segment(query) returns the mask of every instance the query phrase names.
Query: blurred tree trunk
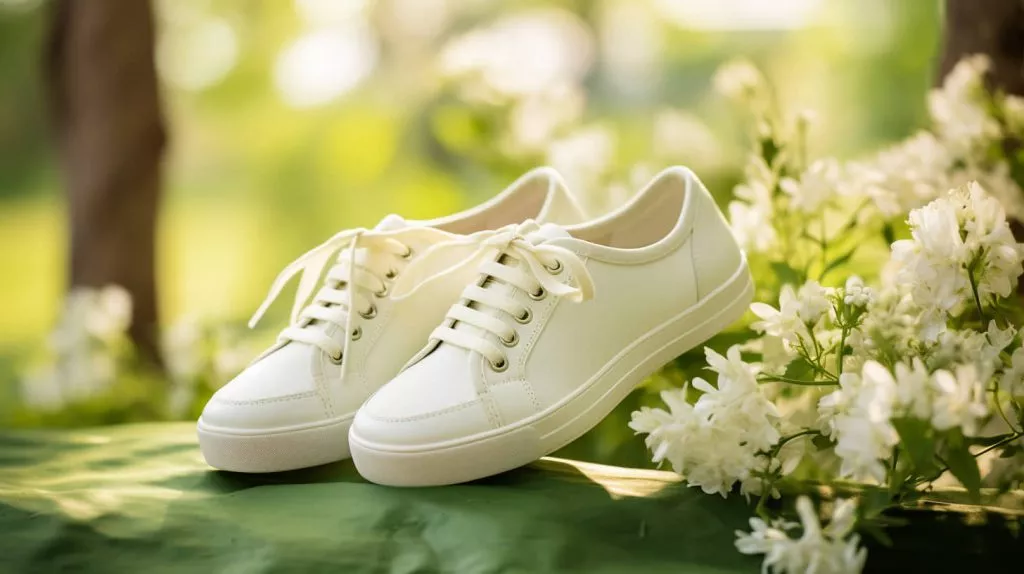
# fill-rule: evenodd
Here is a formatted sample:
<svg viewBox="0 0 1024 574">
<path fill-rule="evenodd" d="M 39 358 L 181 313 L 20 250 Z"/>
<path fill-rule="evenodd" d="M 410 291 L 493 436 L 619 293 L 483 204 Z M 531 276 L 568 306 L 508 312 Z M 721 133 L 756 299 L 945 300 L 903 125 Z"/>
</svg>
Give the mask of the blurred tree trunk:
<svg viewBox="0 0 1024 574">
<path fill-rule="evenodd" d="M 1024 94 L 1024 0 L 946 0 L 944 47 L 937 83 L 941 83 L 942 79 L 963 56 L 981 53 L 990 56 L 993 66 L 991 78 L 994 85 L 1014 94 Z"/>
<path fill-rule="evenodd" d="M 987 54 L 992 64 L 989 80 L 991 86 L 1013 94 L 1024 95 L 1024 0 L 946 0 L 944 47 L 936 84 L 941 84 L 942 80 L 962 57 L 974 54 Z M 1024 223 L 1011 218 L 1010 227 L 1018 241 L 1024 240 Z M 1008 153 L 1014 153 L 1020 142 L 1010 141 L 1006 143 Z M 1024 277 L 1018 282 L 1017 293 L 1024 297 Z"/>
<path fill-rule="evenodd" d="M 154 19 L 150 3 L 142 0 L 57 0 L 53 7 L 46 68 L 56 132 L 69 201 L 70 235 L 70 286 L 101 286 L 118 283 L 129 291 L 133 299 L 133 322 L 129 333 L 145 357 L 159 364 L 157 297 L 155 279 L 155 233 L 160 195 L 161 163 L 166 140 L 154 62 Z"/>
</svg>

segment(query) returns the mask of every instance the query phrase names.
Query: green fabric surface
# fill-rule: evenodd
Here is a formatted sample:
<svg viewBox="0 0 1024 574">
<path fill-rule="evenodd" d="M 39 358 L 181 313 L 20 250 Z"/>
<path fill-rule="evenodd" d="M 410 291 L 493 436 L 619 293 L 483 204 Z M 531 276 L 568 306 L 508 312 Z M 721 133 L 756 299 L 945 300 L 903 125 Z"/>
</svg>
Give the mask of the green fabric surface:
<svg viewBox="0 0 1024 574">
<path fill-rule="evenodd" d="M 379 572 L 392 573 L 447 572 L 726 573 L 759 571 L 760 558 L 740 555 L 733 549 L 734 529 L 746 527 L 751 508 L 737 495 L 727 500 L 686 487 L 672 472 L 620 468 L 551 458 L 509 473 L 459 486 L 398 490 L 364 482 L 349 462 L 289 473 L 250 475 L 213 471 L 200 459 L 192 423 L 122 426 L 70 431 L 0 431 L 0 573 L 96 572 L 111 573 L 216 572 Z M 890 549 L 869 540 L 868 572 L 1024 572 L 1024 492 L 1005 494 L 984 507 L 966 504 L 966 494 L 956 490 L 937 493 L 920 508 L 895 513 L 909 525 L 887 530 L 895 543 Z"/>
<path fill-rule="evenodd" d="M 757 572 L 760 559 L 735 552 L 733 530 L 745 527 L 750 510 L 741 498 L 720 499 L 681 485 L 672 473 L 618 468 L 549 458 L 522 469 L 465 485 L 422 489 L 400 489 L 377 486 L 361 479 L 350 462 L 274 475 L 246 475 L 213 471 L 200 458 L 191 423 L 122 426 L 80 431 L 11 431 L 0 433 L 0 571 L 7 572 L 447 572 L 678 572 L 711 573 Z"/>
</svg>

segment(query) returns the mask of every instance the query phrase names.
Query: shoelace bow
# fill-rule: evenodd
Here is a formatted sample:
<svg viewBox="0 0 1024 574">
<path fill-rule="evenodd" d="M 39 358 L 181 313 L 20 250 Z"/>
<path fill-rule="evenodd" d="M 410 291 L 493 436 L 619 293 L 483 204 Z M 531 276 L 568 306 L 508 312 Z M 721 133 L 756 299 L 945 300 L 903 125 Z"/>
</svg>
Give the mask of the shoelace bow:
<svg viewBox="0 0 1024 574">
<path fill-rule="evenodd" d="M 447 243 L 438 249 L 476 244 L 477 248 L 472 255 L 455 266 L 435 274 L 434 279 L 467 265 L 477 265 L 483 280 L 469 286 L 461 293 L 462 301 L 452 306 L 447 315 L 451 321 L 436 328 L 430 338 L 477 352 L 484 356 L 497 371 L 508 367 L 504 352 L 486 335 L 491 334 L 505 347 L 515 346 L 519 339 L 515 324 L 527 324 L 532 318 L 532 311 L 514 299 L 511 295 L 489 287 L 491 279 L 495 279 L 524 291 L 535 301 L 547 296 L 564 297 L 577 303 L 592 298 L 594 291 L 593 279 L 579 255 L 564 247 L 547 243 L 535 244 L 528 239 L 528 234 L 540 228 L 534 221 L 528 221 L 521 224 L 507 226 L 497 230 L 480 232 Z M 455 321 L 478 327 L 483 334 L 453 328 Z M 565 270 L 576 286 L 557 280 Z M 486 259 L 487 254 L 496 247 L 500 254 L 496 260 Z M 487 313 L 485 309 L 497 309 L 504 313 L 497 316 Z M 507 257 L 520 262 L 518 266 L 508 265 Z M 405 295 L 396 291 L 395 298 Z"/>
<path fill-rule="evenodd" d="M 390 281 L 396 278 L 398 271 L 394 266 L 382 273 L 379 258 L 381 254 L 389 254 L 397 261 L 410 259 L 413 250 L 397 237 L 418 231 L 414 227 L 393 231 L 378 231 L 359 228 L 340 232 L 287 265 L 273 282 L 268 294 L 249 322 L 249 327 L 254 327 L 291 279 L 297 274 L 301 274 L 290 318 L 290 326 L 283 330 L 278 338 L 278 342 L 296 341 L 314 345 L 325 351 L 333 361 L 340 362 L 345 354 L 350 340 L 359 336 L 361 329 L 355 323 L 354 315 L 370 320 L 376 313 L 376 306 L 371 297 L 382 297 L 388 294 Z M 311 324 L 317 320 L 341 326 L 345 330 L 344 345 Z M 324 278 L 324 284 L 310 301 L 324 267 L 336 252 L 336 263 L 331 266 Z M 365 263 L 359 261 L 357 255 L 359 249 L 365 249 Z"/>
</svg>

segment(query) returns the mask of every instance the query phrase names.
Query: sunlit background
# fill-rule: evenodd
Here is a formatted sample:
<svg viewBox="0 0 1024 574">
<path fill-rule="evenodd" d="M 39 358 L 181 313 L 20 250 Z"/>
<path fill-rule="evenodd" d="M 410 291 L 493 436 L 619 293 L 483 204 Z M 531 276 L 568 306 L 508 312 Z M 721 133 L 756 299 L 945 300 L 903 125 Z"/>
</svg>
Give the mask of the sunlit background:
<svg viewBox="0 0 1024 574">
<path fill-rule="evenodd" d="M 683 163 L 694 168 L 720 197 L 726 198 L 745 159 L 744 117 L 711 90 L 711 75 L 721 62 L 742 54 L 765 68 L 794 114 L 805 106 L 818 112 L 812 140 L 819 151 L 849 158 L 910 133 L 925 121 L 924 95 L 933 80 L 941 15 L 938 1 L 848 0 L 606 0 L 555 2 L 496 0 L 299 0 L 290 3 L 230 0 L 164 0 L 155 3 L 158 21 L 157 65 L 171 137 L 159 234 L 158 275 L 164 325 L 200 323 L 238 330 L 282 265 L 341 228 L 371 225 L 391 211 L 413 218 L 443 215 L 491 196 L 528 167 L 548 163 L 561 170 L 592 211 L 601 212 L 619 203 L 651 173 L 668 164 Z M 0 355 L 0 403 L 17 404 L 20 378 L 54 323 L 63 300 L 67 230 L 61 178 L 48 134 L 41 60 L 47 31 L 47 3 L 29 0 L 0 0 Z M 280 328 L 288 305 L 276 305 L 268 323 Z M 273 335 L 273 329 L 256 337 L 257 344 Z M 616 433 L 629 433 L 619 420 Z"/>
</svg>

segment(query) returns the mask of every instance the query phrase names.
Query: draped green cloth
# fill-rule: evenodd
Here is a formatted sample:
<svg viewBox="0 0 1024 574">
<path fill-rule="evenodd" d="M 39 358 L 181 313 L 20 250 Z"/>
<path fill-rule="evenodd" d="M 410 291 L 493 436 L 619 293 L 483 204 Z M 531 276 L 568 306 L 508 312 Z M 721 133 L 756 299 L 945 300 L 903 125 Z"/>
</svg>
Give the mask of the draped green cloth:
<svg viewBox="0 0 1024 574">
<path fill-rule="evenodd" d="M 519 470 L 465 485 L 422 489 L 396 489 L 366 483 L 349 462 L 269 476 L 214 472 L 200 458 L 191 423 L 123 426 L 71 431 L 0 431 L 0 572 L 395 572 L 639 572 L 709 573 L 758 572 L 760 558 L 738 555 L 733 545 L 735 528 L 746 528 L 751 509 L 740 496 L 724 499 L 685 487 L 673 473 L 621 468 L 550 458 Z M 989 573 L 1006 559 L 1009 572 L 1024 572 L 1019 535 L 1002 525 L 997 532 L 963 525 L 963 521 L 933 520 L 894 530 L 895 551 L 872 546 L 869 569 L 911 571 L 930 562 L 934 572 L 969 564 Z"/>
</svg>

